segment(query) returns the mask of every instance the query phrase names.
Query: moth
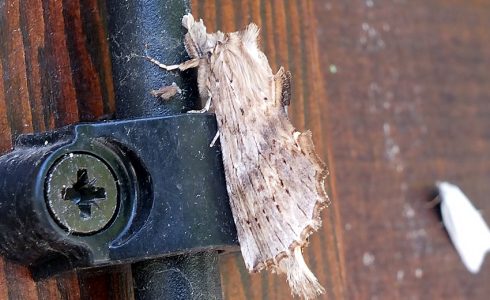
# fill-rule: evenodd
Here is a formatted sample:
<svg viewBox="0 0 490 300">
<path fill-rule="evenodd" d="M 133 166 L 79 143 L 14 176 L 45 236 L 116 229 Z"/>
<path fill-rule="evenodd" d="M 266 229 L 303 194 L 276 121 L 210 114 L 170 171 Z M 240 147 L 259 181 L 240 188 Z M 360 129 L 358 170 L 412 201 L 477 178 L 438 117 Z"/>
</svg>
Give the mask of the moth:
<svg viewBox="0 0 490 300">
<path fill-rule="evenodd" d="M 265 55 L 258 47 L 259 28 L 251 23 L 244 31 L 228 33 L 207 33 L 202 20 L 196 22 L 191 14 L 183 16 L 182 24 L 188 30 L 184 41 L 190 60 L 178 65 L 165 65 L 147 56 L 150 61 L 167 70 L 184 70 L 198 67 L 198 85 L 200 97 L 206 101 L 201 113 L 212 109 L 216 116 L 229 198 L 243 258 L 246 266 L 250 272 L 257 272 L 265 268 L 270 269 L 274 272 L 286 274 L 292 293 L 307 298 L 313 298 L 325 291 L 304 261 L 302 250 L 308 243 L 307 237 L 321 226 L 320 210 L 329 203 L 324 183 L 327 173 L 326 167 L 315 153 L 310 131 L 300 132 L 295 129 L 288 118 L 286 109 L 290 101 L 290 73 L 281 68 L 274 75 Z"/>
<path fill-rule="evenodd" d="M 482 217 L 470 201 L 461 190 L 460 188 L 447 182 L 437 182 L 441 204 L 441 211 L 443 223 L 451 239 L 466 268 L 472 273 L 478 273 L 484 261 L 485 255 L 490 249 L 490 230 Z"/>
</svg>

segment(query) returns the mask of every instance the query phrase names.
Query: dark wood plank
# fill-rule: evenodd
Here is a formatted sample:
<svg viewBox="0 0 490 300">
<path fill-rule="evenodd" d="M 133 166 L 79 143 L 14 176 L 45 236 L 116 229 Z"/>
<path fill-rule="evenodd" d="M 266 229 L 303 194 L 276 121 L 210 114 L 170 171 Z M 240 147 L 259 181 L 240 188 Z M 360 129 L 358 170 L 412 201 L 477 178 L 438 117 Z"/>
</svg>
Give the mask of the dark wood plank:
<svg viewBox="0 0 490 300">
<path fill-rule="evenodd" d="M 5 5 L 9 9 L 3 9 L 1 13 L 1 21 L 2 25 L 0 31 L 0 35 L 3 41 L 2 52 L 3 78 L 8 78 L 8 84 L 5 84 L 4 91 L 7 109 L 9 113 L 10 123 L 10 127 L 14 135 L 32 131 L 32 121 L 30 105 L 28 101 L 18 101 L 14 102 L 10 99 L 28 99 L 27 78 L 24 70 L 26 69 L 23 50 L 24 46 L 22 36 L 20 29 L 20 12 L 19 1 L 5 1 Z"/>
<path fill-rule="evenodd" d="M 7 287 L 8 299 L 13 299 L 17 300 L 24 299 L 39 299 L 36 287 L 36 283 L 33 281 L 27 268 L 13 263 L 5 260 L 3 270 L 7 283 Z"/>
<path fill-rule="evenodd" d="M 0 139 L 1 143 L 0 144 L 0 153 L 4 153 L 11 148 L 11 132 L 10 127 L 7 110 L 7 105 L 5 95 L 5 90 L 3 80 L 0 80 Z M 0 59 L 0 74 L 3 75 L 3 64 Z"/>
<path fill-rule="evenodd" d="M 489 222 L 490 210 L 488 178 L 490 174 L 490 109 L 489 100 L 490 36 L 487 30 L 490 25 L 490 5 L 484 1 L 365 1 L 357 2 L 331 1 L 315 1 L 315 8 L 318 24 L 314 29 L 319 38 L 320 60 L 328 93 L 328 108 L 322 110 L 327 117 L 332 160 L 335 165 L 332 175 L 335 185 L 334 205 L 340 205 L 344 245 L 346 290 L 348 299 L 487 299 L 490 292 L 490 263 L 488 259 L 479 275 L 472 275 L 466 271 L 440 223 L 437 214 L 426 206 L 435 180 L 449 180 L 461 186 Z"/>
<path fill-rule="evenodd" d="M 95 269 L 80 271 L 78 275 L 80 283 L 81 299 L 91 300 L 106 299 L 117 300 L 134 299 L 133 282 L 131 272 L 131 265 L 121 265 L 119 266 Z"/>
<path fill-rule="evenodd" d="M 42 83 L 43 92 L 43 96 L 50 100 L 47 103 L 55 106 L 51 108 L 50 121 L 50 125 L 58 127 L 67 124 L 75 123 L 79 120 L 78 115 L 79 114 L 73 76 L 73 69 L 70 63 L 69 56 L 69 51 L 67 47 L 67 37 L 65 31 L 65 21 L 63 15 L 63 7 L 60 1 L 53 0 L 43 1 L 43 12 L 45 23 L 46 36 L 45 47 L 41 49 L 41 64 L 47 64 L 43 70 L 45 73 L 41 75 L 44 80 Z M 60 78 L 64 80 L 55 80 Z"/>
<path fill-rule="evenodd" d="M 5 273 L 0 271 L 0 299 L 8 299 L 8 284 L 6 278 Z M 2 270 L 4 266 L 4 260 L 2 259 L 0 259 L 0 270 Z"/>
<path fill-rule="evenodd" d="M 114 98 L 108 45 L 106 40 L 104 8 L 95 0 L 82 2 L 46 0 L 41 1 L 9 0 L 0 3 L 0 81 L 0 154 L 10 150 L 13 141 L 19 134 L 47 130 L 84 120 L 93 120 L 114 111 Z M 0 259 L 0 299 L 81 299 L 79 284 L 90 287 L 93 279 L 83 277 L 79 279 L 76 273 L 72 272 L 58 277 L 35 283 L 26 268 L 15 263 Z M 132 286 L 125 270 L 98 276 L 109 278 L 94 288 L 84 291 L 85 295 L 97 295 L 104 291 L 123 296 L 127 299 L 132 297 L 123 290 Z"/>
<path fill-rule="evenodd" d="M 41 83 L 42 66 L 39 62 L 39 53 L 38 49 L 42 48 L 45 41 L 45 27 L 44 23 L 42 3 L 38 1 L 27 3 L 27 1 L 22 1 L 19 8 L 23 13 L 20 14 L 20 23 L 24 46 L 26 70 L 26 75 L 28 79 L 27 84 L 33 125 L 33 130 L 38 131 L 42 131 L 46 130 L 47 126 L 44 115 L 42 99 L 42 81 Z"/>
</svg>

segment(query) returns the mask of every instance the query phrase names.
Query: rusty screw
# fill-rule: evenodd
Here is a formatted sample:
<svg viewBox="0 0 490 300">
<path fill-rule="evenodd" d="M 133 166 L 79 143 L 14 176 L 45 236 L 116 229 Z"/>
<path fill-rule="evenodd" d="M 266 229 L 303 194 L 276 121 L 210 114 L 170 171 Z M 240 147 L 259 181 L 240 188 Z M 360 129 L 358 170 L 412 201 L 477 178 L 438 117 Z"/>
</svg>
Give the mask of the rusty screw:
<svg viewBox="0 0 490 300">
<path fill-rule="evenodd" d="M 82 153 L 71 153 L 65 155 L 52 166 L 46 180 L 46 199 L 50 212 L 58 223 L 70 233 L 81 234 L 93 234 L 105 228 L 112 220 L 118 208 L 118 194 L 117 181 L 110 169 L 102 160 L 90 154 Z"/>
</svg>

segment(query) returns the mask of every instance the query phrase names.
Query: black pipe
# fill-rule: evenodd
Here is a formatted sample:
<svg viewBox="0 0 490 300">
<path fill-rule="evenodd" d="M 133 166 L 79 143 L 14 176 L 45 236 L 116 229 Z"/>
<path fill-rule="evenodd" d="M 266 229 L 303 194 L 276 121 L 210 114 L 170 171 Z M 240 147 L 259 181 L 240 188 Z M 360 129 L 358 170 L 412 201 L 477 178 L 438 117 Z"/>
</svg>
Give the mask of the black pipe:
<svg viewBox="0 0 490 300">
<path fill-rule="evenodd" d="M 143 261 L 132 265 L 135 299 L 161 299 L 184 300 L 190 299 L 197 300 L 222 299 L 218 263 L 218 256 L 217 252 L 201 252 L 203 253 L 187 254 L 157 260 Z"/>
<path fill-rule="evenodd" d="M 110 46 L 116 102 L 116 118 L 121 119 L 155 116 L 172 115 L 194 109 L 199 105 L 195 76 L 195 71 L 191 70 L 183 73 L 165 71 L 141 57 L 146 53 L 156 59 L 167 64 L 177 64 L 188 59 L 183 43 L 183 37 L 186 31 L 181 24 L 182 16 L 190 11 L 188 0 L 134 0 L 130 1 L 110 0 L 106 4 L 107 10 L 108 34 Z M 160 100 L 151 95 L 149 91 L 171 85 L 174 81 L 183 91 L 168 101 Z"/>
<path fill-rule="evenodd" d="M 134 0 L 130 1 L 110 0 L 106 2 L 109 39 L 116 101 L 116 118 L 121 119 L 179 114 L 199 107 L 195 71 L 170 73 L 160 69 L 141 57 L 147 51 L 150 56 L 167 64 L 177 64 L 188 59 L 183 44 L 184 29 L 181 25 L 182 16 L 189 11 L 189 2 L 185 0 Z M 220 279 L 216 252 L 206 253 L 184 254 L 176 257 L 162 258 L 135 263 L 132 267 L 135 299 L 222 299 Z M 149 94 L 151 90 L 172 84 L 174 81 L 183 92 L 167 101 L 160 100 Z"/>
</svg>

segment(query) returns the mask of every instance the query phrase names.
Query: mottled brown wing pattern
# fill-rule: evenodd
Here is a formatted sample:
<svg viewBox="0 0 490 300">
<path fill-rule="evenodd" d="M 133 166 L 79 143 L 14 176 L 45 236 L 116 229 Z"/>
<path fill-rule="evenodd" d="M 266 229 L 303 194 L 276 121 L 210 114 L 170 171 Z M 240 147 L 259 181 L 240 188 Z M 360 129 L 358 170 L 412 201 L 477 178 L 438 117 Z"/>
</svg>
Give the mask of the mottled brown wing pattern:
<svg viewBox="0 0 490 300">
<path fill-rule="evenodd" d="M 193 61 L 176 66 L 159 65 L 167 69 L 181 69 L 198 64 L 198 81 L 201 97 L 210 100 L 217 119 L 228 193 L 244 261 L 249 271 L 254 272 L 267 268 L 286 274 L 293 293 L 306 298 L 312 298 L 325 291 L 305 264 L 301 250 L 307 243 L 307 237 L 321 225 L 320 210 L 328 201 L 323 182 L 327 174 L 324 165 L 315 153 L 310 132 L 301 133 L 295 130 L 287 117 L 285 106 L 289 104 L 290 98 L 289 88 L 291 75 L 281 68 L 277 74 L 273 74 L 266 57 L 257 46 L 258 28 L 252 23 L 244 31 L 224 34 L 220 32 L 208 34 L 202 21 L 196 22 L 190 14 L 183 17 L 183 24 L 188 30 L 185 40 L 187 50 Z"/>
</svg>

